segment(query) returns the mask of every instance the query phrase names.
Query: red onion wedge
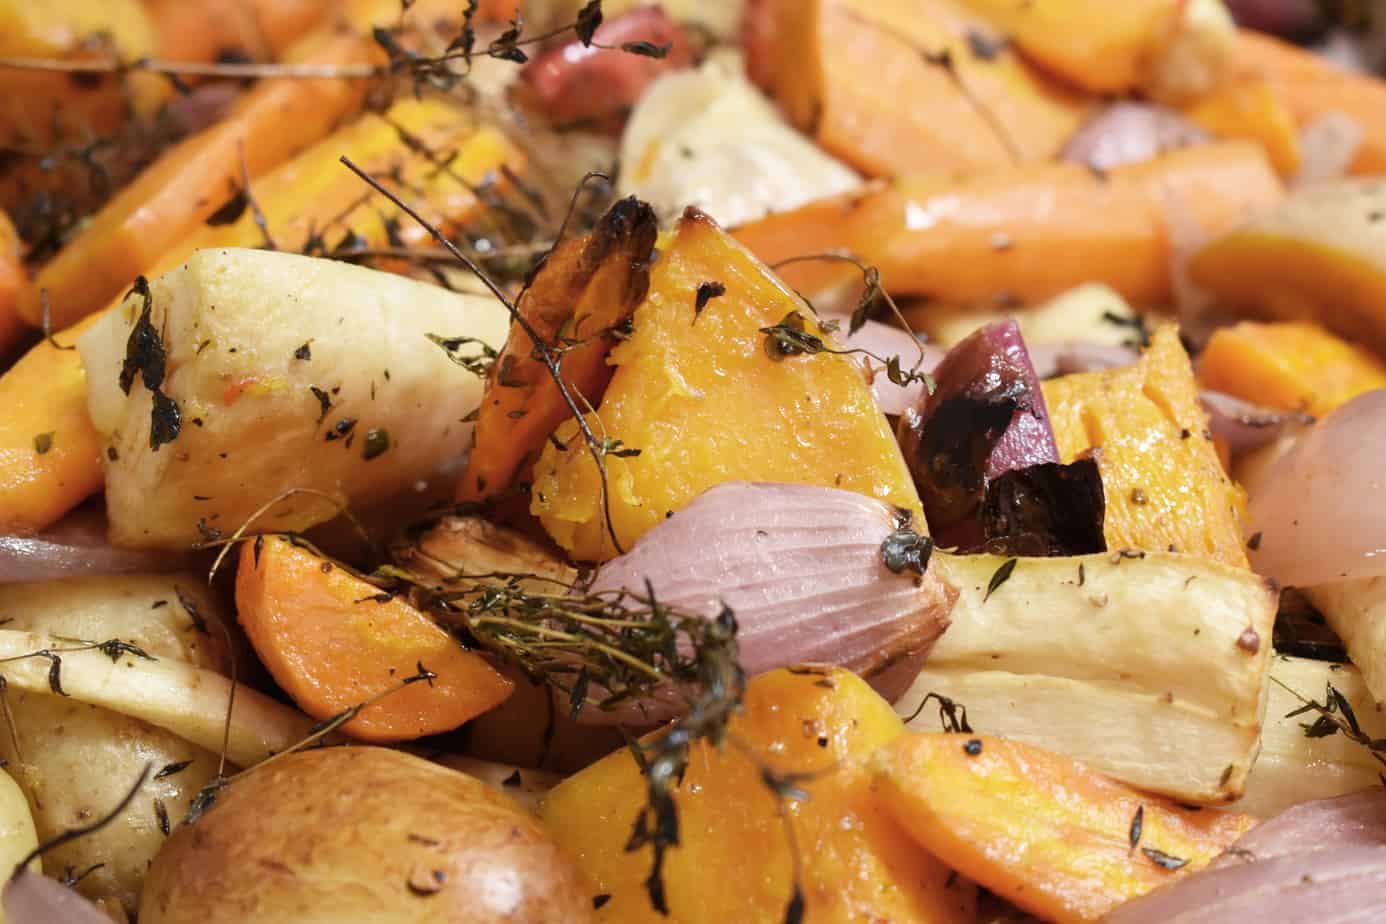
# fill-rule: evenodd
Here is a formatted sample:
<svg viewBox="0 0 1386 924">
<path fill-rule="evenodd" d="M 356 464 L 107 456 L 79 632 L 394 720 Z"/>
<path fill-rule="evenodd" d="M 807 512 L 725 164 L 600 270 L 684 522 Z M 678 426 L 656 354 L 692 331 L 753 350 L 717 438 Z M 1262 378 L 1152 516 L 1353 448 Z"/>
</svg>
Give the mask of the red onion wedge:
<svg viewBox="0 0 1386 924">
<path fill-rule="evenodd" d="M 855 333 L 850 332 L 850 316 L 825 316 L 824 320 L 837 322 L 840 326 L 835 336 L 844 349 L 859 349 L 875 355 L 852 354 L 852 358 L 861 360 L 870 379 L 873 394 L 883 413 L 897 417 L 911 407 L 917 406 L 926 396 L 924 383 L 918 381 L 902 386 L 890 381 L 883 362 L 897 357 L 902 370 L 912 370 L 918 362 L 920 372 L 932 373 L 945 354 L 938 346 L 923 343 L 909 332 L 882 322 L 869 320 Z"/>
<path fill-rule="evenodd" d="M 1250 499 L 1249 514 L 1252 534 L 1259 534 L 1250 553 L 1253 568 L 1287 586 L 1307 587 L 1347 579 L 1374 577 L 1386 574 L 1386 505 L 1381 502 L 1386 473 L 1381 462 L 1386 452 L 1386 388 L 1359 395 L 1307 429 L 1294 445 L 1261 476 Z"/>
<path fill-rule="evenodd" d="M 1106 924 L 1231 924 L 1235 922 L 1313 922 L 1319 924 L 1364 924 L 1386 920 L 1386 847 L 1331 847 L 1254 862 L 1211 867 L 1118 907 L 1103 919 Z"/>
<path fill-rule="evenodd" d="M 1151 104 L 1131 102 L 1117 102 L 1105 108 L 1081 127 L 1068 142 L 1060 155 L 1061 160 L 1075 162 L 1103 171 L 1127 164 L 1150 160 L 1165 151 L 1205 143 L 1209 138 L 1208 133 L 1173 110 Z"/>
<path fill-rule="evenodd" d="M 1219 864 L 1254 862 L 1321 849 L 1357 847 L 1386 847 L 1386 788 L 1374 787 L 1360 792 L 1328 799 L 1316 800 L 1295 805 L 1249 831 L 1219 860 Z"/>
<path fill-rule="evenodd" d="M 1260 406 L 1218 391 L 1202 390 L 1199 396 L 1209 416 L 1210 428 L 1214 435 L 1225 439 L 1233 456 L 1262 447 L 1273 442 L 1290 427 L 1312 424 L 1313 419 L 1302 413 Z"/>
<path fill-rule="evenodd" d="M 5 919 L 13 924 L 111 924 L 112 919 L 88 900 L 69 887 L 36 872 L 26 869 L 18 872 L 7 881 L 3 889 L 2 901 Z"/>
<path fill-rule="evenodd" d="M 106 537 L 106 519 L 103 512 L 89 508 L 76 510 L 45 532 L 32 536 L 0 536 L 0 584 L 56 580 L 69 577 L 141 573 L 171 573 L 188 570 L 206 557 L 188 553 L 120 548 L 109 544 Z"/>
<path fill-rule="evenodd" d="M 957 592 L 932 570 L 891 572 L 883 557 L 883 543 L 902 526 L 895 510 L 874 499 L 843 490 L 808 485 L 732 482 L 711 488 L 678 513 L 646 534 L 626 553 L 601 567 L 589 591 L 596 594 L 624 589 L 643 594 L 648 580 L 659 602 L 715 617 L 725 602 L 737 618 L 739 654 L 748 675 L 802 662 L 841 664 L 869 679 L 904 661 L 919 660 L 944 630 Z M 592 724 L 616 722 L 646 724 L 667 718 L 675 711 L 671 696 L 610 710 L 584 709 L 578 720 Z M 901 677 L 891 674 L 893 689 L 902 690 Z"/>
<path fill-rule="evenodd" d="M 575 38 L 544 53 L 525 66 L 522 75 L 544 112 L 554 121 L 565 123 L 615 116 L 632 106 L 650 83 L 663 73 L 693 64 L 692 44 L 683 28 L 658 5 L 638 7 L 601 24 L 590 43 Z M 668 46 L 662 55 L 639 54 L 623 46 L 654 49 Z"/>
</svg>

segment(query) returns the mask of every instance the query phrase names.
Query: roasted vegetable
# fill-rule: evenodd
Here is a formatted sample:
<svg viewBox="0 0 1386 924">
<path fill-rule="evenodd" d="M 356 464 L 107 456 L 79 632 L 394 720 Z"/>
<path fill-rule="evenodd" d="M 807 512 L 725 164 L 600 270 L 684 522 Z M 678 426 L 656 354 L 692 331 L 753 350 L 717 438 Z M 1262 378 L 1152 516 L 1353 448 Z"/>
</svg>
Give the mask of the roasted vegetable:
<svg viewBox="0 0 1386 924">
<path fill-rule="evenodd" d="M 326 0 L 205 0 L 194 5 L 179 0 L 144 0 L 159 36 L 160 57 L 166 60 L 206 61 L 242 58 L 256 60 L 275 59 L 311 28 L 320 24 L 336 5 Z"/>
<path fill-rule="evenodd" d="M 1144 325 L 1139 315 L 1121 295 L 1102 283 L 1087 283 L 1071 289 L 1033 307 L 1013 310 L 1009 314 L 1017 323 L 1027 346 L 1033 350 L 1037 347 L 1066 344 L 1081 344 L 1087 347 L 1118 348 L 1139 345 Z M 913 328 L 927 334 L 931 342 L 952 346 L 995 318 L 995 312 L 946 306 L 930 306 L 926 304 L 905 309 L 906 317 Z"/>
<path fill-rule="evenodd" d="M 606 358 L 649 289 L 649 268 L 658 229 L 654 211 L 637 199 L 627 198 L 612 206 L 589 235 L 560 241 L 544 260 L 515 305 L 520 318 L 513 322 L 503 349 L 491 364 L 477 419 L 474 446 L 457 492 L 460 500 L 474 501 L 505 494 L 520 471 L 561 423 L 599 404 L 611 374 Z M 536 335 L 553 366 L 546 363 L 532 335 Z M 553 368 L 561 369 L 562 386 L 554 379 Z"/>
<path fill-rule="evenodd" d="M 376 742 L 408 740 L 451 730 L 502 702 L 513 687 L 478 654 L 471 651 L 409 604 L 386 595 L 380 600 L 378 589 L 285 538 L 273 537 L 243 545 L 237 579 L 237 616 L 261 660 L 282 689 L 308 714 L 323 721 L 368 700 L 384 695 L 341 727 L 345 735 Z M 435 676 L 389 693 L 402 679 L 426 671 Z"/>
<path fill-rule="evenodd" d="M 965 706 L 970 724 L 980 732 L 1010 737 L 1065 754 L 1136 787 L 1192 802 L 1228 802 L 1238 797 L 1257 752 L 1276 604 L 1276 590 L 1252 572 L 1187 555 L 1115 552 L 1074 558 L 1037 559 L 934 555 L 939 575 L 960 589 L 950 628 L 935 645 L 913 688 L 896 706 L 904 714 L 914 713 L 927 693 L 941 694 Z M 910 723 L 915 729 L 936 729 L 937 714 L 926 706 Z"/>
<path fill-rule="evenodd" d="M 1168 799 L 1150 796 L 1105 777 L 1068 757 L 1017 742 L 984 735 L 930 733 L 901 736 L 883 747 L 870 759 L 879 795 L 890 816 L 927 849 L 982 886 L 1047 920 L 1064 923 L 1096 922 L 1122 902 L 1155 890 L 1209 863 L 1256 822 L 1251 816 L 1181 806 Z"/>
<path fill-rule="evenodd" d="M 1296 176 L 1301 166 L 1299 130 L 1291 113 L 1281 97 L 1264 81 L 1252 79 L 1234 79 L 1224 83 L 1186 109 L 1187 117 L 1216 136 L 1251 140 L 1261 144 L 1279 174 L 1286 179 Z"/>
<path fill-rule="evenodd" d="M 948 0 L 823 0 L 806 5 L 795 0 L 753 0 L 748 9 L 746 42 L 749 75 L 780 103 L 792 123 L 829 151 L 869 175 L 1003 165 L 1053 157 L 1081 121 L 1088 104 L 1030 67 L 1009 48 L 1003 33 Z"/>
<path fill-rule="evenodd" d="M 1259 754 L 1247 778 L 1244 794 L 1235 807 L 1266 818 L 1308 799 L 1320 799 L 1347 794 L 1378 785 L 1382 765 L 1365 744 L 1319 723 L 1319 731 L 1309 734 L 1321 716 L 1316 710 L 1304 708 L 1311 700 L 1326 708 L 1333 706 L 1333 713 L 1345 724 L 1351 716 L 1368 740 L 1386 739 L 1386 721 L 1356 666 L 1275 654 L 1270 660 L 1268 693 Z"/>
<path fill-rule="evenodd" d="M 1217 238 L 1195 254 L 1188 268 L 1193 281 L 1227 305 L 1260 316 L 1281 320 L 1312 320 L 1351 340 L 1359 341 L 1380 353 L 1386 348 L 1386 262 L 1381 255 L 1386 244 L 1386 186 L 1371 180 L 1342 180 L 1297 189 L 1278 206 Z"/>
<path fill-rule="evenodd" d="M 182 266 L 131 295 L 124 310 L 107 314 L 82 337 L 79 347 L 91 382 L 89 404 L 92 421 L 107 440 L 107 502 L 113 541 L 136 546 L 183 546 L 248 524 L 258 530 L 300 529 L 333 518 L 340 503 L 364 504 L 399 494 L 462 453 L 471 427 L 460 422 L 480 398 L 480 378 L 454 362 L 428 335 L 464 335 L 493 348 L 501 342 L 508 315 L 494 298 L 463 295 L 338 262 L 281 253 L 232 249 L 198 251 Z M 322 493 L 279 499 L 294 488 Z M 250 524 L 251 515 L 268 503 L 265 515 Z"/>
<path fill-rule="evenodd" d="M 840 668 L 793 668 L 763 675 L 748 684 L 742 712 L 731 723 L 728 743 L 720 750 L 701 740 L 693 746 L 687 773 L 672 786 L 680 842 L 665 855 L 662 880 L 670 914 L 685 924 L 737 921 L 746 924 L 779 924 L 795 898 L 805 921 L 830 922 L 879 919 L 909 924 L 962 924 L 973 920 L 975 889 L 918 846 L 890 819 L 876 797 L 861 760 L 874 749 L 902 735 L 903 727 L 887 705 L 858 677 Z M 632 825 L 644 808 L 645 781 L 629 750 L 621 750 L 560 783 L 543 801 L 543 817 L 558 843 L 576 859 L 598 894 L 607 896 L 596 915 L 601 922 L 661 921 L 646 886 L 651 860 L 650 849 L 626 850 Z M 793 789 L 779 796 L 766 782 L 792 779 Z"/>
<path fill-rule="evenodd" d="M 998 299 L 1028 303 L 1050 298 L 1085 282 L 1103 282 L 1137 305 L 1167 303 L 1171 297 L 1169 209 L 1178 209 L 1202 232 L 1216 236 L 1281 199 L 1282 187 L 1261 148 L 1248 142 L 1221 142 L 1169 152 L 1151 161 L 1120 167 L 1100 175 L 1080 165 L 1047 163 L 969 171 L 907 174 L 878 190 L 821 203 L 767 220 L 777 231 L 755 235 L 753 250 L 768 262 L 840 248 L 851 250 L 879 269 L 883 283 L 892 293 L 925 295 L 945 303 L 962 304 Z"/>
<path fill-rule="evenodd" d="M 20 292 L 26 280 L 26 273 L 21 263 L 21 245 L 15 227 L 6 213 L 0 209 L 0 356 L 8 354 L 23 332 L 24 326 L 17 313 L 17 303 Z"/>
<path fill-rule="evenodd" d="M 429 921 L 450 924 L 483 924 L 503 920 L 537 924 L 579 924 L 591 920 L 592 900 L 572 862 L 560 852 L 535 818 L 501 792 L 473 778 L 398 751 L 369 747 L 317 749 L 290 755 L 259 768 L 225 788 L 198 821 L 178 827 L 149 870 L 138 914 L 144 924 L 218 924 L 251 920 L 268 924 L 296 924 L 310 918 L 398 924 Z"/>
<path fill-rule="evenodd" d="M 1100 469 L 1106 497 L 1105 533 L 1109 550 L 1177 551 L 1202 556 L 1246 568 L 1241 521 L 1243 492 L 1227 477 L 1212 445 L 1207 416 L 1198 399 L 1198 387 L 1186 354 L 1172 324 L 1157 329 L 1139 363 L 1129 367 L 1064 376 L 1044 382 L 1044 393 L 1061 458 L 1067 462 L 1091 452 Z"/>
<path fill-rule="evenodd" d="M 906 465 L 855 361 L 824 351 L 837 348 L 811 317 L 809 309 L 744 249 L 698 211 L 686 212 L 651 272 L 649 293 L 634 314 L 634 332 L 610 354 L 616 370 L 598 409 L 587 421 L 604 444 L 605 485 L 574 420 L 559 427 L 536 463 L 531 508 L 557 542 L 579 560 L 605 560 L 619 553 L 607 530 L 606 511 L 622 549 L 712 485 L 734 480 L 783 481 L 839 487 L 922 513 Z M 916 357 L 904 356 L 899 360 L 906 371 Z"/>
<path fill-rule="evenodd" d="M 785 122 L 771 104 L 731 66 L 708 63 L 697 71 L 666 76 L 650 86 L 632 113 L 621 141 L 620 190 L 650 202 L 661 215 L 675 215 L 692 204 L 728 228 L 763 218 L 769 212 L 799 208 L 810 201 L 846 192 L 860 185 L 857 174 L 817 146 Z"/>
<path fill-rule="evenodd" d="M 1246 321 L 1216 330 L 1199 355 L 1197 372 L 1200 385 L 1266 406 L 1306 412 L 1320 418 L 1365 391 L 1386 387 L 1386 365 L 1362 347 L 1342 340 L 1312 321 L 1268 323 Z"/>
</svg>

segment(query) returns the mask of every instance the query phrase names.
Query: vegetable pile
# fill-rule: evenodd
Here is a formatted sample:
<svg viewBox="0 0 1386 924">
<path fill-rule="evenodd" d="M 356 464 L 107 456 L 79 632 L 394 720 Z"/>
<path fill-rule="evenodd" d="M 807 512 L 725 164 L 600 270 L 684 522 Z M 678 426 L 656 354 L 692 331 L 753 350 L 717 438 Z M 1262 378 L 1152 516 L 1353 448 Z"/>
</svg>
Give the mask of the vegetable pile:
<svg viewBox="0 0 1386 924">
<path fill-rule="evenodd" d="M 0 871 L 0 922 L 717 922 L 1366 922 L 1386 912 L 1386 532 L 1378 451 L 1386 440 L 1386 64 L 1372 5 L 1281 0 L 663 0 L 0 0 Z"/>
</svg>

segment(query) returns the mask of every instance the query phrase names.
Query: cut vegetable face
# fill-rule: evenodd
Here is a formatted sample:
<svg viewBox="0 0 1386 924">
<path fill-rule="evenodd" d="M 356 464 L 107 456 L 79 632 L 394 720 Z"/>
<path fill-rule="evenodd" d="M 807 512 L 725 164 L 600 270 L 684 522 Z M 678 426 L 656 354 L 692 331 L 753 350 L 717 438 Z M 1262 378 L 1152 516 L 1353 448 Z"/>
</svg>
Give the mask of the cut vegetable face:
<svg viewBox="0 0 1386 924">
<path fill-rule="evenodd" d="M 914 686 L 896 705 L 903 715 L 913 714 L 928 693 L 939 693 L 967 706 L 969 722 L 980 732 L 1006 736 L 1068 755 L 1133 786 L 1195 803 L 1228 802 L 1239 796 L 1256 755 L 1268 685 L 1267 675 L 1277 594 L 1266 581 L 1248 571 L 1194 557 L 1151 552 L 1130 557 L 1114 552 L 1074 558 L 1026 559 L 935 554 L 934 567 L 960 591 L 949 629 L 934 647 Z M 937 716 L 927 707 L 910 721 L 913 728 L 936 729 Z"/>
<path fill-rule="evenodd" d="M 984 735 L 930 733 L 901 736 L 880 749 L 871 761 L 875 785 L 888 814 L 922 845 L 983 886 L 1047 920 L 1070 924 L 1097 921 L 1121 903 L 1165 886 L 1188 873 L 1205 866 L 1256 822 L 1251 816 L 1186 808 L 1108 779 L 1069 758 L 1016 742 Z"/>
<path fill-rule="evenodd" d="M 608 534 L 605 513 L 622 549 L 712 485 L 732 480 L 797 482 L 852 490 L 921 515 L 920 503 L 900 452 L 856 362 L 830 352 L 781 353 L 769 330 L 798 315 L 807 334 L 836 349 L 802 302 L 706 216 L 692 210 L 684 215 L 651 272 L 649 293 L 634 314 L 634 333 L 610 353 L 616 370 L 596 413 L 587 417 L 593 431 L 607 441 L 605 486 L 574 421 L 563 424 L 544 448 L 535 469 L 531 508 L 558 544 L 577 560 L 606 560 L 619 553 Z M 726 291 L 697 310 L 699 287 L 708 282 L 720 282 Z M 900 358 L 907 369 L 914 357 Z"/>
<path fill-rule="evenodd" d="M 688 771 L 673 790 L 681 834 L 679 845 L 668 851 L 663 872 L 670 914 L 685 924 L 711 924 L 734 920 L 756 924 L 779 924 L 795 894 L 795 874 L 798 870 L 799 898 L 806 920 L 841 922 L 875 917 L 910 924 L 963 924 L 974 919 L 976 889 L 910 840 L 875 797 L 860 758 L 901 735 L 903 728 L 886 703 L 855 675 L 840 669 L 806 667 L 774 671 L 749 684 L 742 714 L 731 723 L 732 742 L 720 750 L 701 742 L 695 746 Z M 542 815 L 559 844 L 574 858 L 605 901 L 596 913 L 599 922 L 659 921 L 646 889 L 651 857 L 649 849 L 625 850 L 632 824 L 643 807 L 644 780 L 630 752 L 623 749 L 564 781 L 545 798 Z M 779 797 L 767 784 L 766 770 L 772 780 L 791 773 L 794 789 Z"/>
<path fill-rule="evenodd" d="M 261 251 L 200 251 L 182 268 L 153 282 L 145 306 L 137 293 L 128 301 L 132 312 L 105 315 L 79 343 L 89 379 L 91 420 L 107 439 L 107 501 L 113 541 L 140 546 L 184 546 L 249 525 L 253 530 L 299 529 L 331 519 L 341 503 L 363 504 L 403 492 L 461 454 L 470 436 L 470 425 L 459 422 L 480 401 L 481 379 L 453 362 L 427 335 L 463 333 L 495 349 L 503 339 L 508 315 L 495 299 L 462 295 L 336 262 Z M 124 389 L 122 375 L 143 362 L 142 378 Z M 305 488 L 328 496 L 307 495 L 280 500 L 279 494 Z M 311 360 L 296 356 L 305 343 L 311 343 Z M 265 504 L 270 508 L 253 524 L 250 517 Z"/>
</svg>

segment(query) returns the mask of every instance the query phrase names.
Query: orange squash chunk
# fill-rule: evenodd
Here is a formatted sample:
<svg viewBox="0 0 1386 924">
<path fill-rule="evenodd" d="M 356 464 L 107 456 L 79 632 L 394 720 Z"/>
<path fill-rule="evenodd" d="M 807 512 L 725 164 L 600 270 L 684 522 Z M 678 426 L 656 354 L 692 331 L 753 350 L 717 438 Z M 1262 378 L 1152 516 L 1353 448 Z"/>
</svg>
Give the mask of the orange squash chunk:
<svg viewBox="0 0 1386 924">
<path fill-rule="evenodd" d="M 1069 924 L 1096 922 L 1116 906 L 1205 866 L 1257 822 L 1250 815 L 1182 807 L 1166 798 L 1144 794 L 1062 755 L 1006 739 L 960 734 L 926 733 L 900 736 L 880 749 L 873 758 L 878 796 L 893 818 L 926 848 L 984 887 L 1048 921 Z"/>
<path fill-rule="evenodd" d="M 1085 453 L 1095 452 L 1106 493 L 1105 535 L 1109 549 L 1173 551 L 1205 556 L 1233 566 L 1248 567 L 1239 519 L 1245 498 L 1224 472 L 1208 429 L 1208 418 L 1198 399 L 1198 384 L 1173 324 L 1156 329 L 1148 349 L 1137 363 L 1129 367 L 1070 375 L 1046 381 L 1043 388 L 1062 461 L 1068 462 Z"/>
<path fill-rule="evenodd" d="M 1264 323 L 1247 321 L 1215 331 L 1199 358 L 1198 379 L 1202 385 L 1255 403 L 1322 416 L 1361 393 L 1386 386 L 1386 364 L 1364 349 L 1339 338 L 1312 322 Z"/>
<path fill-rule="evenodd" d="M 1218 137 L 1252 140 L 1261 145 L 1280 176 L 1288 179 L 1298 172 L 1301 162 L 1298 126 L 1293 115 L 1279 94 L 1265 81 L 1254 79 L 1229 80 L 1185 110 L 1185 116 Z"/>
<path fill-rule="evenodd" d="M 327 719 L 391 688 L 423 667 L 438 675 L 429 682 L 415 682 L 381 698 L 342 726 L 344 732 L 359 739 L 378 742 L 406 740 L 451 730 L 506 700 L 514 686 L 480 655 L 467 649 L 420 611 L 399 599 L 376 600 L 377 588 L 282 537 L 270 536 L 244 544 L 237 576 L 236 599 L 239 620 L 258 655 L 275 680 L 302 710 L 318 720 Z"/>
<path fill-rule="evenodd" d="M 781 323 L 790 312 L 801 312 L 808 333 L 826 337 L 803 302 L 704 214 L 693 209 L 685 213 L 651 270 L 648 294 L 634 312 L 634 332 L 611 351 L 608 361 L 617 366 L 596 414 L 587 416 L 594 433 L 620 447 L 605 456 L 611 525 L 623 548 L 709 487 L 733 480 L 774 481 L 840 487 L 909 509 L 922 524 L 922 508 L 901 452 L 854 358 L 824 353 L 771 358 L 762 329 Z M 572 418 L 567 420 L 545 446 L 535 466 L 530 508 L 555 540 L 579 561 L 607 560 L 618 553 L 606 530 L 599 473 Z M 700 286 L 720 282 L 726 291 L 695 310 Z"/>
<path fill-rule="evenodd" d="M 890 706 L 859 678 L 844 669 L 782 670 L 766 673 L 748 684 L 742 714 L 732 721 L 729 735 L 777 773 L 824 773 L 804 780 L 805 800 L 786 802 L 785 811 L 798 848 L 806 921 L 816 924 L 887 921 L 897 924 L 971 924 L 974 912 L 974 888 L 910 840 L 884 813 L 861 761 L 877 747 L 901 736 L 905 728 Z M 730 742 L 720 751 L 701 741 L 692 748 L 688 771 L 675 793 L 682 843 L 668 852 L 664 874 L 671 917 L 660 916 L 652 907 L 643 884 L 651 869 L 650 848 L 625 852 L 632 825 L 645 800 L 645 782 L 628 748 L 618 751 L 561 783 L 546 798 L 541 812 L 551 834 L 582 867 L 597 893 L 611 896 L 595 915 L 602 924 L 677 921 L 681 924 L 781 924 L 792 889 L 793 859 L 778 801 L 763 781 L 758 765 Z"/>
</svg>

